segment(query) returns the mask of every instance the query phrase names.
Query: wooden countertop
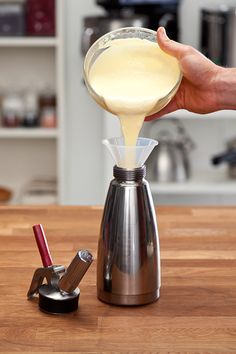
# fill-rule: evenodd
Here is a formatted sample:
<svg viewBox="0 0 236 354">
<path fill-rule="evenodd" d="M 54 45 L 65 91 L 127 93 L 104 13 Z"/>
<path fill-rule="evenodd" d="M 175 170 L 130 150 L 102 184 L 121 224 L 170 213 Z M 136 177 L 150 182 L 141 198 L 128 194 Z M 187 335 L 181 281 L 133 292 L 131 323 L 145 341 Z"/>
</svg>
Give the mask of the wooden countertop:
<svg viewBox="0 0 236 354">
<path fill-rule="evenodd" d="M 68 265 L 79 248 L 88 248 L 95 256 L 102 209 L 94 207 L 0 207 L 0 352 L 33 352 L 48 353 L 57 352 L 96 353 L 169 353 L 173 354 L 202 353 L 236 353 L 236 208 L 158 208 L 158 221 L 161 248 L 162 278 L 161 298 L 158 302 L 146 306 L 129 308 L 110 306 L 102 303 L 96 299 L 95 270 L 97 262 L 94 262 L 80 285 L 81 293 L 79 310 L 75 313 L 61 316 L 48 315 L 38 310 L 37 301 L 27 301 L 26 294 L 35 268 L 42 266 L 31 229 L 32 224 L 43 223 L 55 264 Z"/>
</svg>

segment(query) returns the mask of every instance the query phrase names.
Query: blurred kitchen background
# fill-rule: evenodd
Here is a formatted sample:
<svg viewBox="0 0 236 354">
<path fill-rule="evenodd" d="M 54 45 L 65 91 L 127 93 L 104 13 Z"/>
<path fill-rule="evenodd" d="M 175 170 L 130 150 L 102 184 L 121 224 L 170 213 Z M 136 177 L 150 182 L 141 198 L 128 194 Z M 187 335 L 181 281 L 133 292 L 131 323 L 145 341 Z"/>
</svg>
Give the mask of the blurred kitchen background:
<svg viewBox="0 0 236 354">
<path fill-rule="evenodd" d="M 194 46 L 218 64 L 229 67 L 236 66 L 236 0 L 79 0 L 13 0 L 0 0 L 0 187 L 0 204 L 103 204 L 109 181 L 112 176 L 112 161 L 101 142 L 103 138 L 120 135 L 119 123 L 117 118 L 103 111 L 88 95 L 83 79 L 83 59 L 88 48 L 98 37 L 110 30 L 126 26 L 141 26 L 155 29 L 160 25 L 164 25 L 170 37 L 186 44 Z M 148 177 L 156 204 L 197 205 L 236 205 L 236 111 L 223 111 L 203 116 L 183 111 L 179 111 L 155 122 L 144 124 L 141 136 L 147 136 L 159 140 L 160 144 L 147 162 Z"/>
</svg>

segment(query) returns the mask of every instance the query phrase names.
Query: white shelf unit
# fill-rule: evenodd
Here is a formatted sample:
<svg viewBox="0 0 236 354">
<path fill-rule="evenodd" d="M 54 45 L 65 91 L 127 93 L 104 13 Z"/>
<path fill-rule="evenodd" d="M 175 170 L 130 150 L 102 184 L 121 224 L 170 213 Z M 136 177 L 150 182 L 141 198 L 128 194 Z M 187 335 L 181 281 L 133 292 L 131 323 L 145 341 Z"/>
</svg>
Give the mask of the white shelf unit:
<svg viewBox="0 0 236 354">
<path fill-rule="evenodd" d="M 28 139 L 36 138 L 43 139 L 49 139 L 58 138 L 59 136 L 59 130 L 55 128 L 31 128 L 33 129 L 27 128 L 0 128 L 0 139 L 16 139 L 14 138 Z"/>
<path fill-rule="evenodd" d="M 184 182 L 172 183 L 164 183 L 150 182 L 151 189 L 154 194 L 165 194 L 172 195 L 170 194 L 185 195 L 192 195 L 205 194 L 206 196 L 213 195 L 229 195 L 236 194 L 236 181 L 227 178 L 226 174 L 221 172 L 219 173 L 209 173 L 209 171 L 199 171 L 196 173 L 188 180 Z"/>
<path fill-rule="evenodd" d="M 0 47 L 55 47 L 60 43 L 58 39 L 59 38 L 51 37 L 27 37 L 23 38 L 3 37 L 5 38 L 0 38 Z"/>
<path fill-rule="evenodd" d="M 189 180 L 182 182 L 164 183 L 150 182 L 150 186 L 155 204 L 160 205 L 226 205 L 235 206 L 236 202 L 236 180 L 230 179 L 226 168 L 221 168 L 221 171 L 207 170 L 195 170 Z"/>
<path fill-rule="evenodd" d="M 19 196 L 27 183 L 36 178 L 55 178 L 57 181 L 57 202 L 62 204 L 63 196 L 63 174 L 64 170 L 63 166 L 64 146 L 63 140 L 64 122 L 64 59 L 64 4 L 63 0 L 56 0 L 56 32 L 55 37 L 22 37 L 14 38 L 4 37 L 0 38 L 0 55 L 1 59 L 0 76 L 0 86 L 3 91 L 18 91 L 33 84 L 34 87 L 41 89 L 48 86 L 52 87 L 55 91 L 57 99 L 57 127 L 52 129 L 48 128 L 8 128 L 0 127 L 0 162 L 1 166 L 0 181 L 0 186 L 7 187 L 13 191 L 12 203 L 20 203 Z"/>
<path fill-rule="evenodd" d="M 188 134 L 195 143 L 195 148 L 189 154 L 189 158 L 191 166 L 191 177 L 187 180 L 183 182 L 163 183 L 151 182 L 150 184 L 155 203 L 166 204 L 199 204 L 212 205 L 223 204 L 236 205 L 236 179 L 230 179 L 228 175 L 228 167 L 226 163 L 219 166 L 213 166 L 211 162 L 212 157 L 227 150 L 227 142 L 236 137 L 236 111 L 226 110 L 203 115 L 192 113 L 185 110 L 179 110 L 164 117 L 151 124 L 146 123 L 141 134 L 159 140 L 162 130 L 169 130 L 174 139 L 176 136 L 176 126 L 170 123 L 171 118 L 180 120 Z"/>
</svg>

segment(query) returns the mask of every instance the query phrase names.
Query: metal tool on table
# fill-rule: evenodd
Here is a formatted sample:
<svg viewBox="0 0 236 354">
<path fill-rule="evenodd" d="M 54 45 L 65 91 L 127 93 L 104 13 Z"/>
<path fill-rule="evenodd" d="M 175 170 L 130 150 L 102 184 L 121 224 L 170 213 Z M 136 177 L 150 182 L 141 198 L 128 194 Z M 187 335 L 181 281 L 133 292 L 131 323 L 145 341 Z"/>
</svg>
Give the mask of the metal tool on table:
<svg viewBox="0 0 236 354">
<path fill-rule="evenodd" d="M 78 286 L 93 260 L 92 254 L 86 250 L 79 250 L 70 264 L 67 269 L 62 265 L 53 265 L 45 234 L 42 225 L 38 224 L 33 226 L 33 230 L 42 261 L 43 267 L 36 269 L 27 295 L 28 299 L 33 298 L 38 292 L 39 296 L 39 308 L 45 312 L 58 314 L 71 312 L 77 310 L 80 293 Z M 46 278 L 46 284 L 44 282 Z"/>
</svg>

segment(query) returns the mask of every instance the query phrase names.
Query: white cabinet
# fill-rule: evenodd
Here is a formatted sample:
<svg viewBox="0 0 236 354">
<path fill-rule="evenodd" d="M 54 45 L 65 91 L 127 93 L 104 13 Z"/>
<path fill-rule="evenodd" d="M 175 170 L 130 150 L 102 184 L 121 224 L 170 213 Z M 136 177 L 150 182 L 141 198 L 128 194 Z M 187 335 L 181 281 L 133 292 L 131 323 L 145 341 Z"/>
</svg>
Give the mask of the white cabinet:
<svg viewBox="0 0 236 354">
<path fill-rule="evenodd" d="M 35 178 L 43 178 L 56 179 L 57 185 L 56 198 L 57 202 L 62 202 L 64 186 L 63 175 L 64 171 L 63 164 L 64 108 L 64 46 L 63 42 L 64 32 L 63 26 L 64 10 L 63 0 L 56 0 L 56 33 L 55 37 L 46 37 L 0 38 L 0 87 L 3 92 L 19 91 L 32 86 L 37 90 L 49 86 L 55 91 L 57 100 L 57 128 L 6 128 L 0 127 L 0 185 L 8 187 L 13 191 L 14 196 L 12 202 L 17 203 L 21 201 L 19 198 L 26 184 Z"/>
</svg>

